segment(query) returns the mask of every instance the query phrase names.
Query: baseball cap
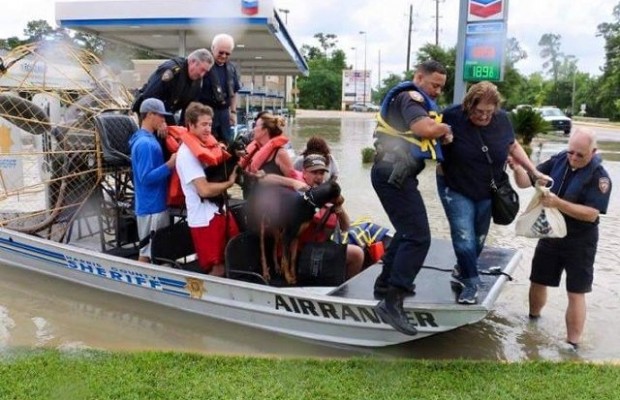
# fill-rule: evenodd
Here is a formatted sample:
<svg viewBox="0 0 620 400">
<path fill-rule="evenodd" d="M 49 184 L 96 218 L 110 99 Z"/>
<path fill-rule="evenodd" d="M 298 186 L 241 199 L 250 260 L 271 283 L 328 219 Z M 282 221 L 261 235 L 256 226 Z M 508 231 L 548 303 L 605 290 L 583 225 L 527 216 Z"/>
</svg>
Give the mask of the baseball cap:
<svg viewBox="0 0 620 400">
<path fill-rule="evenodd" d="M 164 103 L 160 100 L 156 98 L 146 98 L 141 104 L 139 110 L 140 113 L 143 114 L 150 112 L 158 114 L 164 116 L 170 116 L 174 114 L 166 111 L 165 108 Z"/>
<path fill-rule="evenodd" d="M 303 168 L 311 172 L 321 170 L 328 171 L 326 160 L 322 155 L 316 154 L 310 154 L 305 157 L 303 163 Z"/>
</svg>

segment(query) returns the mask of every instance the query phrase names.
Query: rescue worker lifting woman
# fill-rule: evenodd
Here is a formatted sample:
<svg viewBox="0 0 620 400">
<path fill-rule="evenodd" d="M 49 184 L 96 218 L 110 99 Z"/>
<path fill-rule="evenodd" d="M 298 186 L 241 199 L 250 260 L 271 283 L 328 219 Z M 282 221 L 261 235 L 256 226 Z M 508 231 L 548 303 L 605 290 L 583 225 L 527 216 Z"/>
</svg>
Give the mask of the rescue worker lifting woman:
<svg viewBox="0 0 620 400">
<path fill-rule="evenodd" d="M 403 298 L 415 291 L 414 280 L 421 268 L 430 247 L 431 237 L 425 206 L 419 190 L 417 176 L 424 168 L 424 158 L 441 160 L 440 142 L 447 143 L 452 141 L 451 127 L 435 119 L 437 108 L 435 101 L 446 84 L 447 72 L 445 67 L 436 61 L 430 60 L 422 63 L 417 67 L 411 82 L 403 82 L 389 91 L 382 104 L 376 131 L 376 142 L 377 154 L 371 172 L 372 184 L 395 230 L 394 237 L 383 258 L 383 268 L 374 285 L 375 296 L 382 299 L 375 308 L 378 315 L 402 334 L 417 335 L 417 330 L 409 321 L 403 309 Z"/>
</svg>

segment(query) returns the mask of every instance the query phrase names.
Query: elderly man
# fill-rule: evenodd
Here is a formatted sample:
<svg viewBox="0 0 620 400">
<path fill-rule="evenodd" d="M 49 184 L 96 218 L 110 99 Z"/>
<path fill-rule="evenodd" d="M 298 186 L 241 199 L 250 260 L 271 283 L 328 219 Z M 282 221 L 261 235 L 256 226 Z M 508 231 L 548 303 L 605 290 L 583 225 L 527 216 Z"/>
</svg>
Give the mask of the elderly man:
<svg viewBox="0 0 620 400">
<path fill-rule="evenodd" d="M 236 125 L 236 102 L 237 104 L 236 94 L 240 88 L 239 78 L 235 67 L 229 60 L 234 48 L 234 39 L 229 34 L 218 34 L 213 38 L 211 50 L 215 59 L 215 64 L 211 70 L 205 75 L 202 81 L 202 87 L 198 99 L 200 102 L 209 106 L 214 110 L 213 125 L 213 134 L 218 140 L 223 141 L 230 142 L 232 139 L 230 132 L 231 125 Z"/>
<path fill-rule="evenodd" d="M 577 128 L 570 137 L 567 150 L 560 152 L 537 167 L 538 170 L 552 177 L 554 181 L 551 191 L 543 200 L 543 206 L 557 208 L 564 215 L 567 228 L 567 237 L 556 239 L 540 239 L 533 258 L 530 278 L 531 284 L 529 292 L 529 319 L 538 319 L 547 299 L 547 286 L 555 287 L 559 286 L 562 271 L 566 271 L 566 288 L 568 296 L 568 305 L 565 315 L 567 330 L 566 342 L 575 349 L 579 346 L 585 324 L 586 314 L 585 294 L 592 290 L 594 263 L 597 248 L 599 215 L 607 211 L 612 185 L 608 174 L 602 165 L 602 159 L 596 152 L 596 136 L 591 129 Z M 514 176 L 519 187 L 531 186 L 533 180 L 522 167 L 514 167 Z"/>
<path fill-rule="evenodd" d="M 179 110 L 184 111 L 191 101 L 197 97 L 201 86 L 201 80 L 214 64 L 213 55 L 205 48 L 193 51 L 187 58 L 179 57 L 171 59 L 160 65 L 150 77 L 136 98 L 132 108 L 134 112 L 138 111 L 143 100 L 147 98 L 156 98 L 162 101 L 167 111 L 173 114 Z M 166 120 L 169 125 L 182 125 L 182 120 L 178 122 L 170 115 Z"/>
</svg>

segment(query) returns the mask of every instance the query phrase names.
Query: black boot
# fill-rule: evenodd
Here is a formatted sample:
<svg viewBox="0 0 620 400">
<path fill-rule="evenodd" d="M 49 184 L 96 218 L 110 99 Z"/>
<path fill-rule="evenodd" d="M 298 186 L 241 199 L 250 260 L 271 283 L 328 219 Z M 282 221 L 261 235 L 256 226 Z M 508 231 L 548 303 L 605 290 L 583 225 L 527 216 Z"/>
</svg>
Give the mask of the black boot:
<svg viewBox="0 0 620 400">
<path fill-rule="evenodd" d="M 374 309 L 381 319 L 403 334 L 412 336 L 418 333 L 416 328 L 408 320 L 403 308 L 403 299 L 407 293 L 406 290 L 393 286 L 389 286 L 385 299 L 379 302 L 378 304 Z"/>
</svg>

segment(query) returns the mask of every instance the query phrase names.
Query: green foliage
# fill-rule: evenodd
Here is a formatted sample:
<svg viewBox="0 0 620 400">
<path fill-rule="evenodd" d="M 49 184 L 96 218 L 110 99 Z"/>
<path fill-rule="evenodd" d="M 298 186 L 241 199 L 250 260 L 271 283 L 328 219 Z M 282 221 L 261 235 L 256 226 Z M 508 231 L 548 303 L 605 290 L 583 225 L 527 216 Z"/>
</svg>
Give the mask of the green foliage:
<svg viewBox="0 0 620 400">
<path fill-rule="evenodd" d="M 550 130 L 551 128 L 550 124 L 542 118 L 542 116 L 536 111 L 531 108 L 522 108 L 514 112 L 509 113 L 509 116 L 518 139 L 524 145 L 529 146 L 532 141 L 538 133 L 544 133 Z"/>
<path fill-rule="evenodd" d="M 376 151 L 374 147 L 366 147 L 361 150 L 362 156 L 362 163 L 366 164 L 372 162 L 376 153 Z"/>
<path fill-rule="evenodd" d="M 454 47 L 447 49 L 428 43 L 420 48 L 416 56 L 417 64 L 419 64 L 427 60 L 433 59 L 443 64 L 447 71 L 447 77 L 446 84 L 442 93 L 442 94 L 438 100 L 438 104 L 445 105 L 451 104 L 454 96 L 454 83 L 455 75 L 456 53 L 456 48 Z"/>
<path fill-rule="evenodd" d="M 451 361 L 388 360 L 380 357 L 340 359 L 301 359 L 210 356 L 182 353 L 111 353 L 90 351 L 64 353 L 48 350 L 10 357 L 4 355 L 0 367 L 0 399 L 73 399 L 90 400 L 121 399 L 125 400 L 152 399 L 266 399 L 273 400 L 296 399 L 314 400 L 399 399 L 460 399 L 467 400 L 490 399 L 617 399 L 619 394 L 620 367 L 610 364 L 567 362 L 506 362 L 457 360 Z M 562 382 L 561 391 L 556 382 Z"/>
</svg>

